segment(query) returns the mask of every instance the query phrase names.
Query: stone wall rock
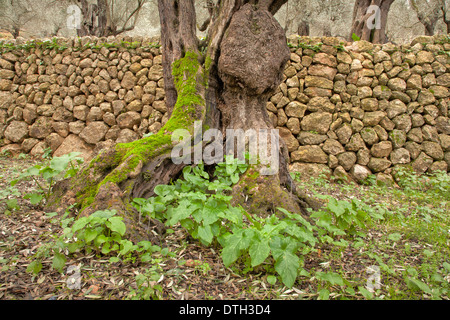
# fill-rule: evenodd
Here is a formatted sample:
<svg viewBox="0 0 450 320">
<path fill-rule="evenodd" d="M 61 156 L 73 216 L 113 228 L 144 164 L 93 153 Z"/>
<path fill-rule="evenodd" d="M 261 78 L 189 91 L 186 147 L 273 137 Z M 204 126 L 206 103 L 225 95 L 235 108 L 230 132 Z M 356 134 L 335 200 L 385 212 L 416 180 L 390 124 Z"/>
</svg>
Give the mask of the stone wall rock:
<svg viewBox="0 0 450 320">
<path fill-rule="evenodd" d="M 340 179 L 362 181 L 373 173 L 382 181 L 391 181 L 391 172 L 396 166 L 410 165 L 419 173 L 450 170 L 450 72 L 449 39 L 435 36 L 413 42 L 409 45 L 375 45 L 365 42 L 341 43 L 335 38 L 336 47 L 323 45 L 318 52 L 306 48 L 329 39 L 298 37 L 291 37 L 291 58 L 285 69 L 283 82 L 266 105 L 269 118 L 284 140 L 290 153 L 291 169 L 306 175 L 318 176 L 322 172 L 328 176 L 332 173 Z M 129 142 L 158 131 L 167 119 L 161 50 L 153 45 L 156 40 L 138 38 L 129 42 L 140 44 L 135 49 L 111 45 L 98 48 L 80 45 L 73 39 L 58 39 L 68 47 L 64 50 L 35 48 L 0 53 L 0 148 L 36 154 L 51 146 L 57 156 L 79 149 L 87 158 L 94 148 L 117 142 Z M 81 44 L 104 42 L 104 39 L 82 38 Z"/>
</svg>

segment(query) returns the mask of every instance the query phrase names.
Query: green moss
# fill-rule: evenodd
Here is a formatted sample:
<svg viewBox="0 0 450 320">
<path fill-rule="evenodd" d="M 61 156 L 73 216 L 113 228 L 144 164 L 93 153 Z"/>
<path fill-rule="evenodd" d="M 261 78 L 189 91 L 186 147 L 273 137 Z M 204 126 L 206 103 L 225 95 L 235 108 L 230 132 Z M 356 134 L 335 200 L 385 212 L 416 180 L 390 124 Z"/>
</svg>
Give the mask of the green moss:
<svg viewBox="0 0 450 320">
<path fill-rule="evenodd" d="M 178 95 L 171 117 L 158 133 L 139 140 L 124 144 L 118 144 L 114 147 L 116 152 L 109 156 L 99 156 L 92 161 L 86 172 L 100 167 L 100 170 L 107 168 L 115 168 L 96 186 L 89 185 L 80 192 L 79 197 L 79 201 L 84 208 L 93 203 L 100 187 L 105 184 L 110 182 L 118 184 L 128 179 L 129 173 L 135 170 L 140 163 L 146 163 L 151 159 L 170 152 L 172 149 L 172 133 L 178 129 L 186 129 L 193 135 L 194 121 L 203 119 L 205 112 L 205 102 L 199 90 L 203 90 L 207 84 L 208 72 L 201 72 L 198 54 L 193 52 L 187 52 L 184 58 L 177 60 L 173 65 L 173 72 L 175 85 Z M 210 66 L 212 62 L 207 60 L 206 64 Z M 80 179 L 86 179 L 86 177 Z"/>
</svg>

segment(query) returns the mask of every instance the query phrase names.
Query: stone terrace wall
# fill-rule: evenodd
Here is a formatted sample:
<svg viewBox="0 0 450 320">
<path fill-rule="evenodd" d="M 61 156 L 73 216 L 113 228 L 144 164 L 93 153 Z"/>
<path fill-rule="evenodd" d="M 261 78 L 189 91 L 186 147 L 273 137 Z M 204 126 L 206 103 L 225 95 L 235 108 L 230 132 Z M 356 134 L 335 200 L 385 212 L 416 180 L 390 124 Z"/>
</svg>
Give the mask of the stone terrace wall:
<svg viewBox="0 0 450 320">
<path fill-rule="evenodd" d="M 395 165 L 410 164 L 417 172 L 448 171 L 450 167 L 450 125 L 449 121 L 450 53 L 449 37 L 419 37 L 408 46 L 375 45 L 362 41 L 351 43 L 341 43 L 336 38 L 290 38 L 291 59 L 285 70 L 285 79 L 266 107 L 274 126 L 278 128 L 290 151 L 291 169 L 308 174 L 324 173 L 361 180 L 374 172 L 381 179 L 389 178 Z M 155 39 L 129 38 L 121 39 L 87 38 L 77 39 L 59 39 L 35 45 L 11 42 L 0 45 L 0 98 L 0 127 L 1 151 L 21 152 L 39 155 L 47 148 L 51 148 L 56 156 L 75 150 L 84 152 L 87 158 L 93 149 L 114 142 L 128 142 L 158 131 L 167 120 L 160 50 Z"/>
<path fill-rule="evenodd" d="M 351 177 L 360 181 L 373 173 L 384 180 L 389 178 L 395 165 L 409 164 L 418 172 L 441 170 L 447 171 L 450 166 L 450 125 L 449 121 L 450 45 L 448 37 L 419 37 L 407 46 L 396 47 L 392 43 L 381 46 L 362 41 L 346 45 L 333 38 L 311 39 L 299 37 L 292 39 L 291 60 L 284 73 L 286 79 L 277 94 L 270 99 L 267 108 L 274 125 L 279 127 L 291 153 L 291 169 L 305 173 L 325 172 L 338 177 Z"/>
</svg>

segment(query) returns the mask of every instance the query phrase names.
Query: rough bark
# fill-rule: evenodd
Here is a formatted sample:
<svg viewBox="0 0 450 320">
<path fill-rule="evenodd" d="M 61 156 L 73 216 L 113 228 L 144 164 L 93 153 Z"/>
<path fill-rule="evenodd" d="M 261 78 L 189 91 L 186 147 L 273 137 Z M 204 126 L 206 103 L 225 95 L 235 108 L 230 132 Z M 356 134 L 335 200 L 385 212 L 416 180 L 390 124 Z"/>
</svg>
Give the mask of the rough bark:
<svg viewBox="0 0 450 320">
<path fill-rule="evenodd" d="M 90 36 L 90 35 L 99 37 L 116 36 L 124 32 L 133 30 L 136 19 L 140 12 L 145 1 L 146 0 L 138 0 L 128 15 L 124 19 L 122 26 L 116 25 L 112 16 L 110 15 L 114 15 L 114 9 L 115 2 L 106 0 L 97 0 L 97 4 L 93 4 L 86 0 L 78 0 L 79 5 L 80 5 L 83 18 L 81 26 L 77 31 L 78 36 Z M 133 23 L 129 22 L 134 19 Z"/>
<path fill-rule="evenodd" d="M 186 0 L 182 1 L 176 0 L 158 0 L 159 17 L 165 17 L 160 19 L 161 23 L 161 42 L 163 53 L 163 62 L 162 60 L 164 74 L 165 84 L 166 104 L 170 113 L 175 105 L 177 98 L 177 94 L 172 73 L 172 66 L 175 61 L 183 57 L 185 52 L 190 51 L 198 53 L 198 40 L 195 35 L 196 21 L 195 9 L 194 4 L 194 0 Z"/>
<path fill-rule="evenodd" d="M 172 91 L 173 112 L 169 120 L 156 135 L 127 144 L 119 144 L 102 152 L 85 167 L 76 178 L 58 184 L 50 203 L 53 208 L 76 202 L 81 204 L 82 215 L 88 215 L 95 211 L 110 208 L 117 209 L 132 227 L 136 225 L 137 215 L 133 215 L 130 202 L 134 198 L 147 198 L 152 196 L 154 187 L 160 184 L 167 184 L 178 176 L 184 165 L 175 165 L 170 159 L 172 147 L 171 134 L 178 128 L 186 129 L 193 135 L 194 121 L 202 121 L 207 127 L 221 129 L 225 136 L 227 129 L 273 129 L 265 108 L 268 99 L 280 83 L 285 64 L 290 57 L 284 30 L 272 16 L 285 1 L 261 1 L 223 0 L 218 3 L 219 13 L 208 31 L 208 45 L 205 56 L 199 55 L 195 33 L 195 14 L 192 0 L 158 0 L 161 17 L 165 80 L 170 79 L 173 86 L 165 87 Z M 278 174 L 263 176 L 259 174 L 262 164 L 253 164 L 233 189 L 234 202 L 242 205 L 249 210 L 263 214 L 274 211 L 278 207 L 283 207 L 291 211 L 299 212 L 307 206 L 293 185 L 287 166 L 288 153 L 280 138 L 281 147 L 278 151 L 280 160 Z M 139 235 L 139 227 L 131 230 Z"/>
<path fill-rule="evenodd" d="M 415 0 L 411 0 L 411 5 L 413 9 L 416 13 L 418 19 L 423 25 L 425 29 L 425 35 L 429 36 L 433 36 L 435 32 L 435 28 L 438 21 L 441 9 L 439 5 L 433 7 L 429 10 L 424 10 L 420 9 L 418 4 Z M 430 7 L 429 3 L 427 2 L 426 6 Z M 444 18 L 445 20 L 445 15 Z M 444 3 L 445 6 L 445 2 Z"/>
<path fill-rule="evenodd" d="M 387 42 L 386 29 L 387 20 L 389 11 L 392 4 L 395 0 L 356 0 L 354 9 L 352 26 L 350 34 L 350 39 L 354 33 L 362 40 L 363 40 L 375 43 L 383 43 Z M 374 13 L 372 12 L 368 12 L 369 6 L 377 6 L 380 10 L 380 28 L 369 28 L 368 20 L 373 21 Z"/>
</svg>

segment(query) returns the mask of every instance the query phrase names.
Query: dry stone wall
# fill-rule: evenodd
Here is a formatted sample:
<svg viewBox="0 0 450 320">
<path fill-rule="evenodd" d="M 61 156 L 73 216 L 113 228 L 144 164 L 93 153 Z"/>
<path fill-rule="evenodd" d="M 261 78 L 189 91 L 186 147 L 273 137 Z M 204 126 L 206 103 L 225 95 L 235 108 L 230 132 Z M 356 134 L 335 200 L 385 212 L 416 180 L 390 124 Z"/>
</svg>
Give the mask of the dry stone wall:
<svg viewBox="0 0 450 320">
<path fill-rule="evenodd" d="M 392 44 L 376 45 L 365 42 L 343 43 L 335 38 L 290 38 L 291 58 L 284 72 L 284 81 L 266 105 L 269 117 L 286 143 L 290 153 L 291 169 L 309 175 L 324 174 L 361 181 L 371 174 L 377 174 L 379 179 L 391 179 L 392 170 L 398 165 L 410 165 L 418 172 L 448 171 L 450 167 L 449 89 L 450 85 L 450 42 L 448 37 L 418 37 L 410 45 L 396 46 Z M 22 43 L 11 41 L 0 46 L 0 125 L 1 151 L 21 152 L 39 156 L 49 147 L 56 156 L 73 151 L 83 151 L 87 159 L 93 150 L 115 142 L 128 142 L 158 131 L 167 120 L 161 52 L 155 39 L 131 38 L 86 38 L 77 39 L 56 39 L 48 42 Z"/>
</svg>

